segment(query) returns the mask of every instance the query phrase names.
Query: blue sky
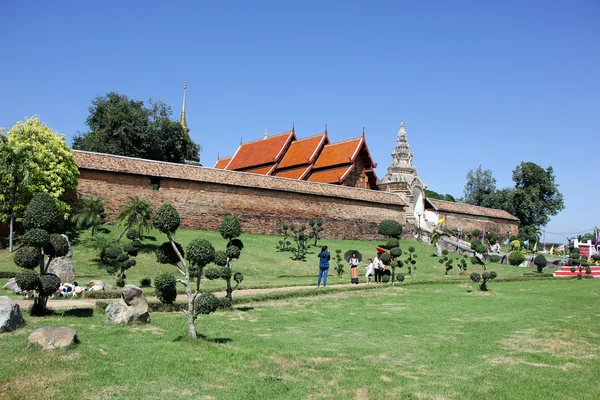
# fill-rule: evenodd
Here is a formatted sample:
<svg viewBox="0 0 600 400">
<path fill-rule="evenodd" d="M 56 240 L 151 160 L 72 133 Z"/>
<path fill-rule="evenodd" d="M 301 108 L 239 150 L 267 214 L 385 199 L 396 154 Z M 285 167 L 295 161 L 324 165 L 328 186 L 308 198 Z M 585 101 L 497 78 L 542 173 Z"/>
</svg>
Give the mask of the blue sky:
<svg viewBox="0 0 600 400">
<path fill-rule="evenodd" d="M 600 226 L 598 168 L 600 137 L 600 0 L 516 1 L 240 1 L 198 2 L 165 1 L 24 1 L 0 0 L 0 125 L 7 128 L 27 116 L 35 115 L 69 138 L 87 129 L 85 123 L 91 99 L 113 90 L 141 100 L 158 97 L 172 106 L 177 119 L 180 113 L 183 76 L 188 80 L 187 120 L 192 138 L 203 146 L 201 161 L 211 167 L 219 155 L 232 155 L 240 142 L 261 138 L 265 128 L 272 134 L 290 129 L 293 121 L 299 138 L 322 132 L 326 123 L 333 142 L 359 136 L 364 126 L 379 178 L 386 174 L 401 119 L 405 124 L 418 173 L 431 190 L 461 196 L 467 171 L 480 165 L 493 171 L 499 187 L 512 186 L 511 171 L 522 161 L 532 161 L 544 167 L 552 165 L 567 207 L 547 225 L 547 240 L 564 241 L 569 234 Z"/>
</svg>

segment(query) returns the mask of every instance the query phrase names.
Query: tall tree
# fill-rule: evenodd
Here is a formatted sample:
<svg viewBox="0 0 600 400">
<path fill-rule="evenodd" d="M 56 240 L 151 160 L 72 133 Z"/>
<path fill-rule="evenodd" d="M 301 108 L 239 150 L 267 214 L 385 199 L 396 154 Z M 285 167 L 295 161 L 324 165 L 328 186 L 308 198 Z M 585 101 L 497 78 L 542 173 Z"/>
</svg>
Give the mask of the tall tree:
<svg viewBox="0 0 600 400">
<path fill-rule="evenodd" d="M 538 227 L 545 226 L 550 220 L 550 216 L 556 215 L 565 208 L 563 196 L 558 189 L 559 184 L 556 184 L 553 169 L 551 166 L 545 169 L 534 163 L 530 162 L 523 162 L 513 170 L 513 180 L 515 184 L 513 199 L 514 204 L 515 216 L 519 218 L 521 226 L 529 226 Z"/>
<path fill-rule="evenodd" d="M 90 114 L 86 122 L 91 131 L 74 137 L 73 142 L 74 149 L 164 161 L 181 163 L 185 160 L 199 160 L 199 147 L 190 138 L 187 132 L 178 122 L 170 120 L 172 109 L 162 101 L 150 100 L 149 107 L 145 107 L 142 101 L 131 100 L 126 96 L 110 91 L 106 96 L 100 96 L 93 100 L 89 110 Z"/>
<path fill-rule="evenodd" d="M 450 194 L 440 194 L 434 191 L 426 189 L 425 194 L 426 198 L 436 199 L 441 200 L 456 202 L 456 199 Z"/>
<path fill-rule="evenodd" d="M 119 241 L 125 233 L 132 229 L 134 229 L 137 233 L 139 238 L 142 238 L 143 233 L 151 229 L 152 225 L 152 206 L 146 197 L 130 196 L 127 201 L 127 203 L 118 215 L 117 219 L 119 224 L 125 228 L 121 235 L 119 237 Z"/>
<path fill-rule="evenodd" d="M 483 170 L 481 164 L 476 170 L 470 170 L 467 174 L 467 181 L 465 185 L 463 203 L 485 207 L 493 207 L 494 203 L 494 197 L 496 190 L 496 180 L 492 175 L 492 170 Z"/>
<path fill-rule="evenodd" d="M 76 177 L 79 173 L 75 162 L 72 157 L 72 150 L 67 146 L 65 138 L 40 121 L 38 117 L 28 118 L 25 122 L 18 122 L 1 138 L 4 156 L 0 167 L 4 173 L 0 179 L 2 183 L 0 187 L 0 221 L 9 221 L 12 215 L 13 221 L 19 221 L 27 205 L 35 193 L 43 192 L 49 194 L 54 200 L 61 218 L 67 220 L 71 207 L 61 199 L 66 190 L 75 189 L 77 184 Z M 9 176 L 10 170 L 14 175 Z"/>
</svg>

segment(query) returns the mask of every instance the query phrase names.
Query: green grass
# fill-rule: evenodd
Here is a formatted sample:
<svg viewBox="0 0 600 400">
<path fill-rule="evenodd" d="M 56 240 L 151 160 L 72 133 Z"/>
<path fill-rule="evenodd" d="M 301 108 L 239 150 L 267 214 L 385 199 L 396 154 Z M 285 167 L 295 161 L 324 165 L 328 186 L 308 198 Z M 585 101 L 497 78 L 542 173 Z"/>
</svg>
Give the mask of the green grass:
<svg viewBox="0 0 600 400">
<path fill-rule="evenodd" d="M 280 238 L 276 236 L 243 234 L 241 238 L 245 246 L 239 260 L 235 260 L 233 264 L 234 271 L 243 272 L 245 280 L 239 288 L 258 288 L 303 285 L 315 285 L 318 272 L 318 263 L 317 254 L 321 245 L 328 245 L 334 258 L 336 248 L 345 251 L 355 249 L 363 253 L 364 259 L 359 268 L 359 274 L 362 282 L 366 259 L 375 255 L 377 247 L 387 241 L 321 240 L 317 248 L 313 247 L 305 262 L 290 260 L 291 253 L 277 251 L 276 247 Z M 409 246 L 415 246 L 417 257 L 417 268 L 413 276 L 408 276 L 406 266 L 396 271 L 405 274 L 408 282 L 415 281 L 446 279 L 468 280 L 469 273 L 474 271 L 481 272 L 481 267 L 469 264 L 468 273 L 460 276 L 456 267 L 446 276 L 444 275 L 445 269 L 432 254 L 436 251 L 434 246 L 412 240 L 401 240 L 401 248 L 405 251 L 404 260 Z M 161 273 L 168 272 L 175 274 L 175 267 L 158 264 L 155 258 L 155 248 L 167 240 L 166 236 L 155 230 L 148 234 L 157 240 L 144 240 L 144 248 L 136 258 L 138 264 L 127 272 L 127 282 L 138 286 L 141 278 L 148 277 L 152 279 Z M 81 283 L 86 283 L 92 279 L 103 279 L 114 285 L 115 278 L 108 275 L 91 249 L 83 245 L 89 237 L 89 231 L 81 233 L 80 244 L 74 246 L 73 257 L 77 280 Z M 179 229 L 175 239 L 185 247 L 193 238 L 206 238 L 218 249 L 224 249 L 226 242 L 217 232 Z M 520 275 L 524 272 L 523 268 L 492 263 L 489 268 L 495 270 L 500 278 Z M 19 269 L 12 260 L 12 255 L 5 250 L 0 250 L 0 271 L 18 271 Z M 349 266 L 345 263 L 345 272 L 341 280 L 334 272 L 335 262 L 332 258 L 328 284 L 350 283 Z M 223 280 L 211 281 L 203 280 L 203 286 L 208 289 L 224 288 Z M 121 231 L 121 227 L 109 227 L 112 236 L 117 237 Z M 152 296 L 154 290 L 150 289 L 146 292 Z M 455 259 L 460 258 L 454 254 Z"/>
<path fill-rule="evenodd" d="M 185 319 L 178 313 L 153 313 L 151 325 L 117 326 L 106 324 L 103 315 L 70 313 L 43 318 L 26 317 L 26 328 L 0 337 L 0 398 L 21 399 L 62 398 L 199 399 L 353 399 L 445 399 L 593 399 L 600 398 L 600 331 L 599 326 L 600 286 L 598 280 L 545 280 L 525 282 L 491 282 L 489 292 L 479 292 L 473 284 L 417 285 L 325 294 L 318 296 L 240 304 L 235 310 L 199 317 L 198 331 L 206 337 L 195 342 L 188 340 Z M 70 325 L 78 332 L 81 343 L 68 351 L 42 352 L 26 347 L 27 337 L 37 326 Z"/>
</svg>

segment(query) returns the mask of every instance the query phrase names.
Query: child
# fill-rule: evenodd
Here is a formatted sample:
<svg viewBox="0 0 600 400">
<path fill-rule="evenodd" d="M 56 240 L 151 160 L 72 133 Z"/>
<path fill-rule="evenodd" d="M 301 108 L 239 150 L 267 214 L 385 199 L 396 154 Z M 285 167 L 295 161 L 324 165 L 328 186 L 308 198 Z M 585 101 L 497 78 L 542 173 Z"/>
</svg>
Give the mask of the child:
<svg viewBox="0 0 600 400">
<path fill-rule="evenodd" d="M 366 267 L 366 272 L 365 276 L 367 283 L 368 284 L 372 284 L 371 281 L 371 279 L 373 275 L 373 270 L 374 268 L 373 263 L 371 259 L 368 259 L 368 264 Z"/>
</svg>

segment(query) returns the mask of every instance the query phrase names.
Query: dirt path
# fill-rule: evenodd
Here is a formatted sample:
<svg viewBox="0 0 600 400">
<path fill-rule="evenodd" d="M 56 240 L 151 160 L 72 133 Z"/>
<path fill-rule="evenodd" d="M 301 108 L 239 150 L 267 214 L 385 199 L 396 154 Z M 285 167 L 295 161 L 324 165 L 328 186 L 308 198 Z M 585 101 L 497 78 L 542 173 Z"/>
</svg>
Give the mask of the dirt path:
<svg viewBox="0 0 600 400">
<path fill-rule="evenodd" d="M 102 301 L 109 302 L 116 301 L 116 299 L 90 299 L 81 298 L 77 299 L 55 300 L 49 299 L 47 304 L 48 308 L 55 309 L 89 308 L 94 308 L 97 301 Z M 245 289 L 235 290 L 233 294 L 237 297 L 278 292 L 296 291 L 317 288 L 314 286 L 292 286 L 290 287 L 267 288 L 259 289 Z M 32 300 L 20 300 L 16 302 L 23 308 L 27 308 L 32 304 Z M 326 287 L 329 289 L 334 289 L 352 286 L 351 284 L 338 284 Z M 181 294 L 177 296 L 177 301 L 184 301 L 187 299 L 185 294 Z M 213 292 L 218 297 L 224 297 L 226 293 L 224 290 L 220 292 Z M 148 301 L 158 301 L 156 297 L 152 296 L 147 298 Z M 361 286 L 366 284 L 360 284 Z"/>
</svg>

